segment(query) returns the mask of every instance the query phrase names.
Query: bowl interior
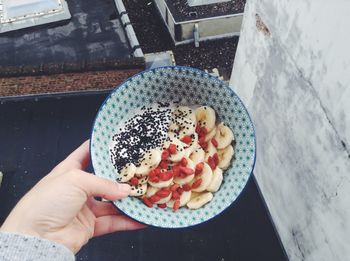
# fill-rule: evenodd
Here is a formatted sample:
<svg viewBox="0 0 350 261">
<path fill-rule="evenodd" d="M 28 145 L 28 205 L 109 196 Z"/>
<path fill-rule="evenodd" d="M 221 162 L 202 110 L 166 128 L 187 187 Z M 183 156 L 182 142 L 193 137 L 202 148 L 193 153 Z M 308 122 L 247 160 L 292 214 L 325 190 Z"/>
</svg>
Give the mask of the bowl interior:
<svg viewBox="0 0 350 261">
<path fill-rule="evenodd" d="M 116 133 L 118 124 L 126 120 L 127 115 L 135 109 L 157 102 L 165 102 L 180 101 L 181 104 L 189 106 L 194 105 L 208 105 L 215 109 L 219 121 L 223 121 L 232 129 L 235 136 L 235 158 L 230 167 L 224 173 L 224 180 L 219 191 L 215 193 L 212 201 L 198 210 L 190 210 L 182 207 L 175 213 L 170 209 L 148 208 L 139 199 L 131 197 L 113 202 L 120 210 L 137 221 L 154 226 L 172 228 L 186 227 L 198 224 L 208 220 L 219 214 L 235 201 L 244 188 L 253 169 L 255 161 L 255 135 L 253 125 L 246 109 L 236 94 L 220 80 L 200 70 L 187 67 L 162 67 L 140 73 L 127 80 L 113 91 L 101 107 L 95 119 L 91 137 L 91 158 L 95 174 L 112 180 L 116 180 L 116 172 L 110 159 L 109 148 L 112 136 Z"/>
</svg>

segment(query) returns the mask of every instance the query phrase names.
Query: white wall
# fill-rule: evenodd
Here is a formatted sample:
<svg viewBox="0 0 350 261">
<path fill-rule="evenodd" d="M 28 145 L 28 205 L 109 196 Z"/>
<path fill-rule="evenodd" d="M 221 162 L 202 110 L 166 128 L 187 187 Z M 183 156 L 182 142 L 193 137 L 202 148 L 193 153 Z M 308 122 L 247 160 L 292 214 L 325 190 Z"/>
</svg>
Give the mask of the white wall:
<svg viewBox="0 0 350 261">
<path fill-rule="evenodd" d="M 290 260 L 350 260 L 350 14 L 350 2 L 343 0 L 328 1 L 322 0 L 266 0 L 260 1 L 248 0 L 241 35 L 235 60 L 231 84 L 246 104 L 256 126 L 258 151 L 255 175 Z M 266 26 L 259 22 L 259 17 Z"/>
</svg>

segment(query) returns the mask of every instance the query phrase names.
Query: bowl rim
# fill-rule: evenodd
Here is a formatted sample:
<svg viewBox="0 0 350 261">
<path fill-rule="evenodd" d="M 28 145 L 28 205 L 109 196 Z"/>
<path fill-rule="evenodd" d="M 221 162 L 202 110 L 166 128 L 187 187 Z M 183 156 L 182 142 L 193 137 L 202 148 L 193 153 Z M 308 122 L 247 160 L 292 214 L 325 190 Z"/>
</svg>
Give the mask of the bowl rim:
<svg viewBox="0 0 350 261">
<path fill-rule="evenodd" d="M 89 150 L 90 160 L 93 172 L 92 171 L 93 175 L 99 176 L 95 172 L 95 168 L 93 164 L 91 149 L 92 149 L 92 139 L 97 118 L 104 107 L 106 103 L 114 93 L 122 87 L 133 78 L 134 78 L 147 72 L 154 71 L 161 69 L 168 69 L 172 68 L 179 69 L 187 69 L 208 75 L 208 79 L 214 79 L 222 84 L 224 89 L 226 89 L 238 98 L 250 121 L 253 129 L 254 147 L 254 157 L 251 171 L 248 176 L 247 180 L 242 189 L 239 193 L 235 200 L 229 204 L 226 208 L 222 209 L 221 212 L 206 220 L 195 224 L 190 225 L 173 227 L 169 227 L 159 226 L 155 224 L 146 223 L 135 218 L 126 213 L 117 206 L 113 201 L 109 201 L 118 211 L 126 216 L 131 219 L 141 224 L 148 226 L 164 229 L 184 229 L 201 225 L 203 225 L 208 222 L 215 218 L 220 216 L 229 209 L 233 207 L 241 196 L 248 183 L 252 179 L 253 173 L 255 167 L 257 154 L 257 145 L 256 138 L 257 138 L 254 124 L 250 115 L 245 105 L 241 99 L 233 89 L 227 84 L 223 81 L 207 72 L 200 69 L 188 66 L 182 66 L 176 65 L 174 66 L 163 66 L 147 69 L 137 73 L 129 77 L 125 80 L 112 89 L 108 95 L 100 106 L 94 118 L 90 134 Z"/>
</svg>

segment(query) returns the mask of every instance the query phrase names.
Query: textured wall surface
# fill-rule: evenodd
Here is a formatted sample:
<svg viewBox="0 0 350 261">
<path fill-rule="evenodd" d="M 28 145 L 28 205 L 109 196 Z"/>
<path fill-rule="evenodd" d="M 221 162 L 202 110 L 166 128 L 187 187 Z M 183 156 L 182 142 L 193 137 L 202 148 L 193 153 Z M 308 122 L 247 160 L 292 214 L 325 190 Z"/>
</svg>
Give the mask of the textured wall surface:
<svg viewBox="0 0 350 261">
<path fill-rule="evenodd" d="M 258 155 L 255 174 L 287 254 L 291 260 L 350 260 L 350 87 L 350 36 L 349 32 L 350 18 L 348 14 L 350 3 L 342 0 L 332 1 L 299 1 L 273 0 L 253 1 L 247 3 L 242 31 L 235 61 L 231 84 L 246 104 L 256 126 Z"/>
</svg>

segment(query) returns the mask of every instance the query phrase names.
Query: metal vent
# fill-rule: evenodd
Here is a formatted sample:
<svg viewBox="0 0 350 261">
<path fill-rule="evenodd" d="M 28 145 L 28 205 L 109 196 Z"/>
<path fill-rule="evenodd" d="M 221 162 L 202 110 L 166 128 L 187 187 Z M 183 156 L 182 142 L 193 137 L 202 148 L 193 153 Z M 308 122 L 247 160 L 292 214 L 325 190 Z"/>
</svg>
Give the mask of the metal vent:
<svg viewBox="0 0 350 261">
<path fill-rule="evenodd" d="M 189 6 L 191 7 L 195 6 L 206 5 L 218 3 L 227 2 L 232 1 L 230 0 L 187 0 Z"/>
</svg>

